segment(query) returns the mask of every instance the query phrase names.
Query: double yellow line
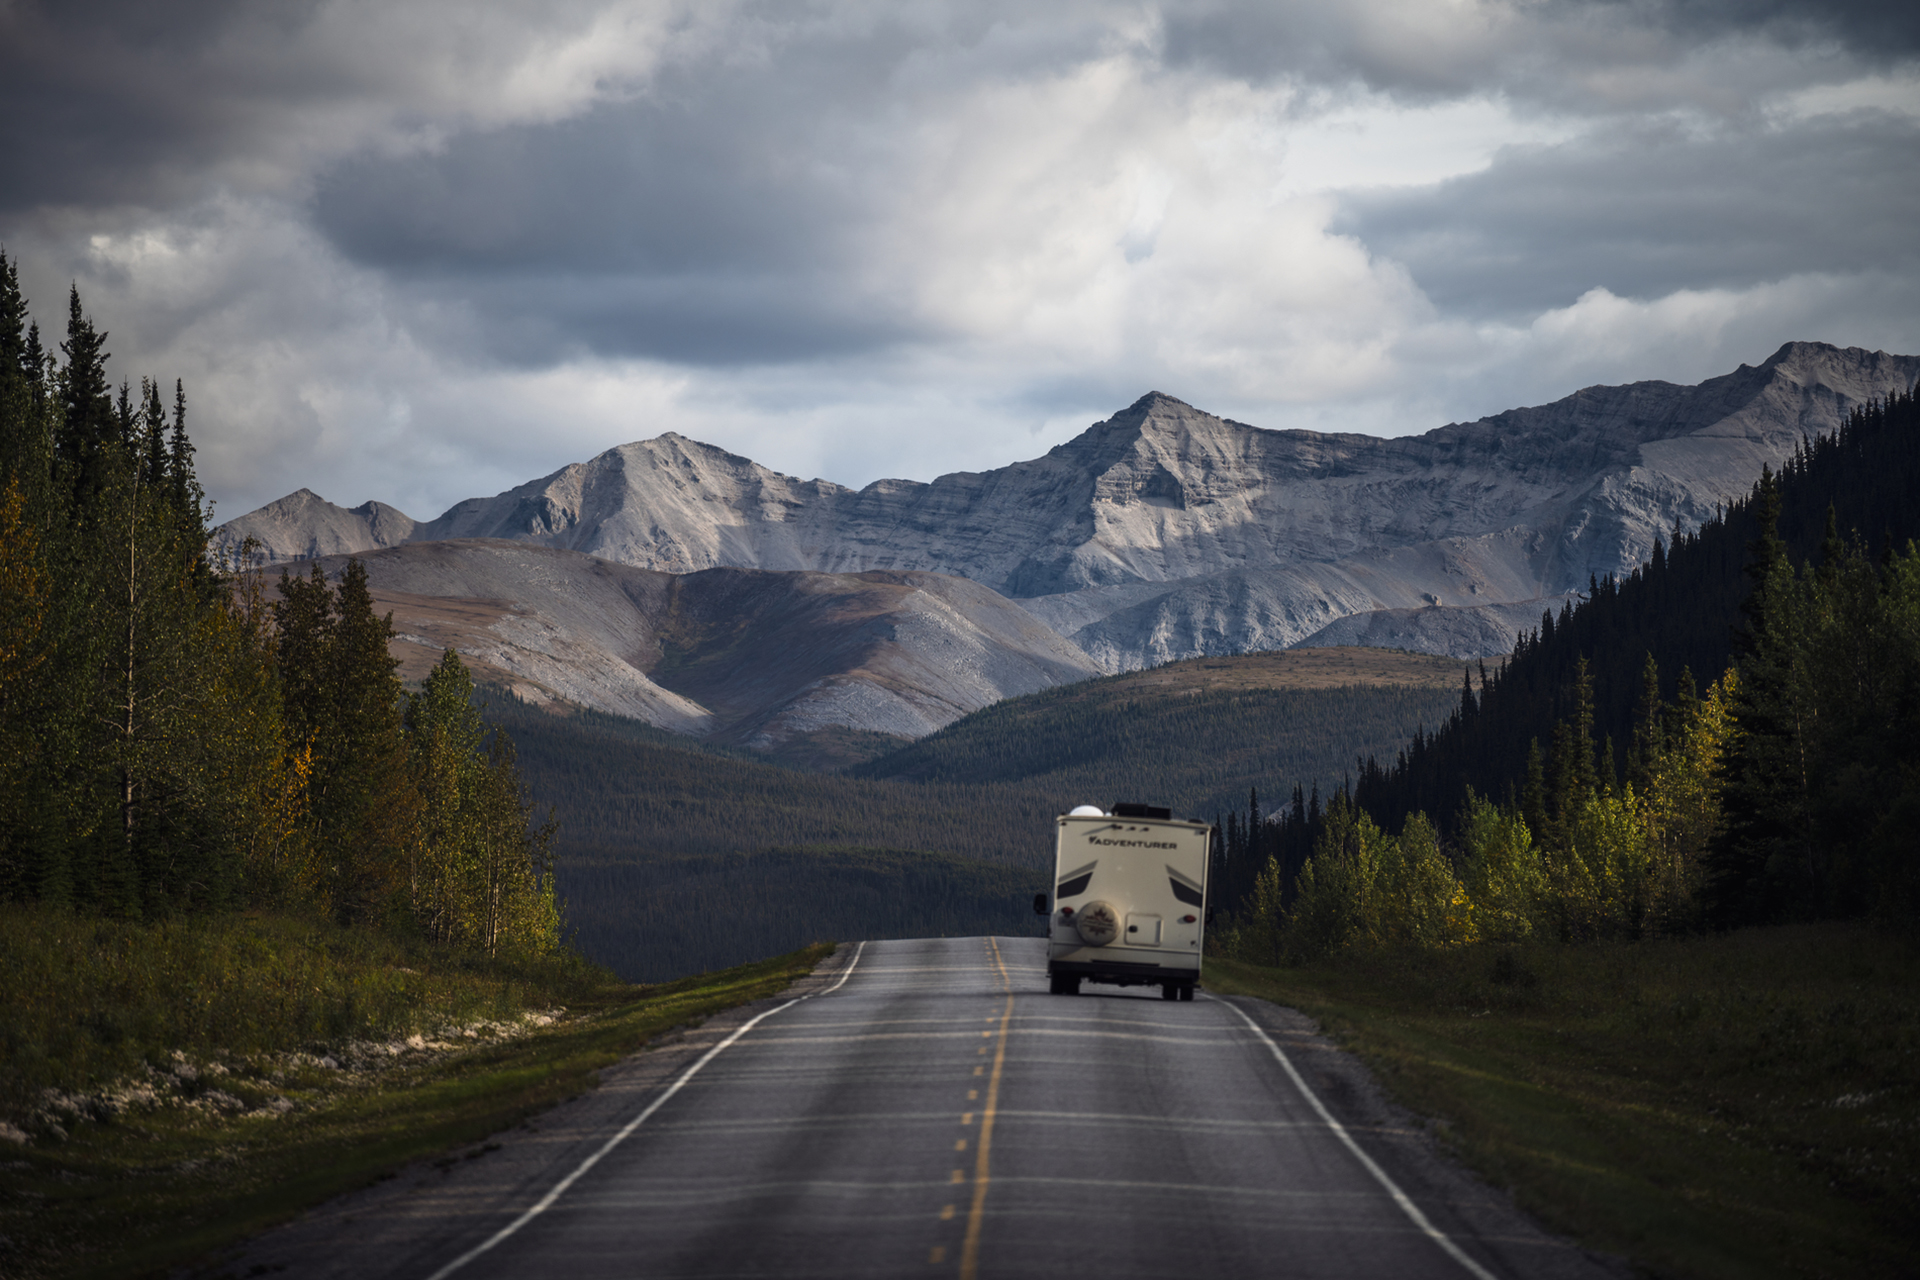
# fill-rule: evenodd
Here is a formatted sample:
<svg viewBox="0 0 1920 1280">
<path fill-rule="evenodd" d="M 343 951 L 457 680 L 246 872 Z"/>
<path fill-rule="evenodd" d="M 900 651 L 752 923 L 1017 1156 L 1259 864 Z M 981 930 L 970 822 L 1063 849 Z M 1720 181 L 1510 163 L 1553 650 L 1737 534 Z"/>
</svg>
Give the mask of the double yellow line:
<svg viewBox="0 0 1920 1280">
<path fill-rule="evenodd" d="M 962 1280 L 976 1280 L 980 1239 L 986 1198 L 990 1180 L 990 1150 L 997 1109 L 998 1094 L 1006 1053 L 1008 1029 L 1014 1004 L 1010 978 L 996 940 L 988 938 L 1008 1001 L 1001 1016 L 997 1042 L 977 1146 L 972 1202 L 965 1235 L 959 1273 Z"/>
</svg>

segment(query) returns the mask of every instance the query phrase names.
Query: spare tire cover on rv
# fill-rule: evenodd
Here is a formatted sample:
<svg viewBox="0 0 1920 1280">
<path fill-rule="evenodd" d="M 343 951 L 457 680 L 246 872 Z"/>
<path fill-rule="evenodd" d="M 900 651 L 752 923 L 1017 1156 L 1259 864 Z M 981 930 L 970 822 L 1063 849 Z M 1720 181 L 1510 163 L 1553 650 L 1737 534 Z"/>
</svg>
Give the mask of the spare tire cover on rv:
<svg viewBox="0 0 1920 1280">
<path fill-rule="evenodd" d="M 1111 904 L 1096 900 L 1085 905 L 1076 912 L 1075 921 L 1079 935 L 1086 944 L 1093 946 L 1102 946 L 1116 939 L 1119 929 L 1119 919 L 1117 911 Z"/>
</svg>

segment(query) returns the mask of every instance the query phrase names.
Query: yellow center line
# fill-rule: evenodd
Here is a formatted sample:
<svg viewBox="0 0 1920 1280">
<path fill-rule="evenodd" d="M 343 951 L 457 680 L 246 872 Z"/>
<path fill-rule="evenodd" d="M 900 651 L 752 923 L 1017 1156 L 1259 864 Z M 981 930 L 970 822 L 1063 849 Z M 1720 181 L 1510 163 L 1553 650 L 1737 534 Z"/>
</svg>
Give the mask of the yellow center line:
<svg viewBox="0 0 1920 1280">
<path fill-rule="evenodd" d="M 997 1097 L 1004 1065 L 1010 1019 L 1014 1004 L 1010 978 L 995 939 L 989 939 L 1007 998 L 1006 1006 L 1001 1014 L 997 1045 L 981 1118 L 971 1206 L 964 1240 L 959 1272 L 961 1280 L 976 1280 L 980 1239 L 986 1198 L 990 1180 L 989 1169 L 991 1138 L 997 1110 Z"/>
</svg>

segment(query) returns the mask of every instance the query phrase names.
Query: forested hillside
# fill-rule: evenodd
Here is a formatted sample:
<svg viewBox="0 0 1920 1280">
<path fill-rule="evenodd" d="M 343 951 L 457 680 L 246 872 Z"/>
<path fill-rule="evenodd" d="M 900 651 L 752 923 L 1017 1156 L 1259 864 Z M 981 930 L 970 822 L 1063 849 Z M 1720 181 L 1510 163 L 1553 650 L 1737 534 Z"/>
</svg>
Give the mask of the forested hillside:
<svg viewBox="0 0 1920 1280">
<path fill-rule="evenodd" d="M 872 937 L 1023 932 L 1052 854 L 1053 817 L 1079 803 L 1145 799 L 1208 817 L 1243 800 L 1250 788 L 1329 783 L 1362 752 L 1401 744 L 1420 723 L 1436 723 L 1453 704 L 1462 664 L 1423 656 L 1318 651 L 1185 662 L 1014 699 L 965 718 L 941 733 L 843 776 L 787 770 L 743 753 L 703 749 L 639 722 L 588 712 L 559 717 L 494 692 L 487 714 L 512 734 L 533 800 L 563 816 L 556 843 L 560 895 L 585 951 L 633 977 L 671 976 L 690 964 L 715 965 L 823 936 Z"/>
<path fill-rule="evenodd" d="M 792 770 L 738 754 L 705 750 L 643 724 L 597 713 L 559 716 L 492 694 L 485 713 L 512 735 L 534 804 L 564 817 L 556 838 L 563 868 L 583 859 L 643 860 L 728 854 L 805 846 L 908 849 L 950 853 L 1001 864 L 1033 864 L 1059 801 L 1036 789 L 1009 784 L 916 786 Z"/>
<path fill-rule="evenodd" d="M 1920 911 L 1920 641 L 1920 413 L 1911 392 L 1856 410 L 1836 434 L 1806 443 L 1784 468 L 1695 534 L 1678 536 L 1624 582 L 1595 582 L 1589 598 L 1524 636 L 1511 660 L 1463 697 L 1439 732 L 1419 735 L 1387 765 L 1369 761 L 1351 795 L 1337 796 L 1323 815 L 1290 810 L 1240 841 L 1237 945 L 1253 954 L 1320 954 L 1358 939 L 1431 945 L 1482 939 L 1633 937 L 1755 922 L 1869 916 L 1906 926 Z"/>
<path fill-rule="evenodd" d="M 1057 801 L 1040 791 L 1009 784 L 925 786 L 849 779 L 768 765 L 744 752 L 703 749 L 643 723 L 586 711 L 563 718 L 494 692 L 487 714 L 513 736 L 536 808 L 561 816 L 555 843 L 558 887 L 571 937 L 585 953 L 635 981 L 663 980 L 822 940 L 1018 933 L 1031 925 L 1030 896 L 1043 887 Z"/>
<path fill-rule="evenodd" d="M 1342 677 L 1339 649 L 1284 654 L 1301 669 L 1271 671 L 1264 679 L 1219 679 L 1219 674 L 1275 666 L 1276 655 L 1193 660 L 1068 686 L 997 704 L 885 756 L 848 770 L 852 777 L 948 783 L 1018 782 L 1079 803 L 1135 798 L 1206 818 L 1242 804 L 1251 786 L 1318 788 L 1328 793 L 1350 774 L 1357 758 L 1397 751 L 1420 727 L 1438 727 L 1457 702 L 1466 665 L 1450 659 L 1401 654 L 1393 668 Z"/>
<path fill-rule="evenodd" d="M 16 266 L 0 254 L 0 898 L 138 920 L 256 906 L 414 934 L 487 952 L 551 950 L 558 936 L 545 832 L 530 826 L 510 743 L 479 721 L 465 669 L 449 652 L 418 693 L 404 695 L 388 651 L 392 628 L 376 614 L 357 563 L 338 577 L 287 578 L 270 606 L 260 576 L 208 557 L 207 505 L 194 471 L 185 388 L 176 381 L 168 404 L 156 379 L 110 383 L 106 338 L 72 291 L 60 356 L 47 349 L 20 293 Z"/>
<path fill-rule="evenodd" d="M 1654 657 L 1662 699 L 1674 700 L 1688 671 L 1699 689 L 1718 678 L 1734 655 L 1736 634 L 1756 578 L 1748 571 L 1770 509 L 1786 556 L 1800 566 L 1822 559 L 1830 509 L 1844 541 L 1855 542 L 1867 558 L 1885 558 L 1920 534 L 1920 440 L 1910 395 L 1854 413 L 1841 431 L 1808 443 L 1781 471 L 1693 534 L 1677 533 L 1625 581 L 1598 580 L 1581 606 L 1543 617 L 1539 629 L 1521 636 L 1515 651 L 1467 712 L 1409 748 L 1405 763 L 1383 753 L 1380 772 L 1361 780 L 1359 797 L 1370 812 L 1391 823 L 1420 808 L 1450 825 L 1464 784 L 1493 795 L 1524 777 L 1529 742 L 1550 743 L 1554 725 L 1577 709 L 1576 667 L 1584 660 L 1592 686 L 1592 734 L 1602 749 L 1610 738 L 1619 780 L 1646 694 L 1645 659 Z"/>
</svg>

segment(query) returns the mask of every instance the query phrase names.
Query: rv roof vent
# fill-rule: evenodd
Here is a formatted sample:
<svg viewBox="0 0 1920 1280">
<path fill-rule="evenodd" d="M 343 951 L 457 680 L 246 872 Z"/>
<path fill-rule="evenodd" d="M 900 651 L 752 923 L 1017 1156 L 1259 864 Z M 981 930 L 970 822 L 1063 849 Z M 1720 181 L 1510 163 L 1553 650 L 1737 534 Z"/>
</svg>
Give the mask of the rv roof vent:
<svg viewBox="0 0 1920 1280">
<path fill-rule="evenodd" d="M 1079 805 L 1072 809 L 1068 816 L 1106 816 L 1105 811 L 1094 805 Z"/>
<path fill-rule="evenodd" d="M 1116 817 L 1155 820 L 1171 820 L 1172 810 L 1166 807 L 1116 802 L 1112 807 L 1111 814 Z"/>
</svg>

